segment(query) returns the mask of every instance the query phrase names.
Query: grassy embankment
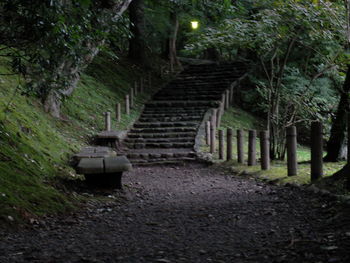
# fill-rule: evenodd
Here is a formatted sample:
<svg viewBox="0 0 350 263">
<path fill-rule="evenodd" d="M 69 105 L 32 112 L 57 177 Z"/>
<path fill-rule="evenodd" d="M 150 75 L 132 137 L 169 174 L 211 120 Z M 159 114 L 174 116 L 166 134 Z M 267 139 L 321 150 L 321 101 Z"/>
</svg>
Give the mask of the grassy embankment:
<svg viewBox="0 0 350 263">
<path fill-rule="evenodd" d="M 244 140 L 245 164 L 241 164 L 237 163 L 237 155 L 236 157 L 237 150 L 236 139 L 234 136 L 233 144 L 233 160 L 229 162 L 225 162 L 224 166 L 229 166 L 232 170 L 234 172 L 243 176 L 249 174 L 259 178 L 264 179 L 279 184 L 284 184 L 289 183 L 301 185 L 312 183 L 310 181 L 310 165 L 308 162 L 310 159 L 310 149 L 304 146 L 298 145 L 297 157 L 299 162 L 298 167 L 298 176 L 287 177 L 287 170 L 286 161 L 273 161 L 271 165 L 271 169 L 267 171 L 262 171 L 260 168 L 260 162 L 255 166 L 248 167 L 246 164 L 247 160 L 248 142 L 248 130 L 253 129 L 260 130 L 264 129 L 264 121 L 255 117 L 252 115 L 246 112 L 236 108 L 230 108 L 223 116 L 221 126 L 219 129 L 225 129 L 228 127 L 234 128 L 234 135 L 236 129 L 245 129 Z M 343 167 L 346 162 L 340 162 L 336 163 L 324 163 L 324 178 L 328 177 Z M 260 154 L 260 146 L 257 138 L 257 157 L 259 160 Z M 223 162 L 218 159 L 218 153 L 216 152 L 213 157 L 215 162 Z M 202 149 L 208 152 L 210 147 L 206 146 Z M 226 148 L 225 150 L 225 157 L 226 155 Z M 340 191 L 340 189 L 335 189 Z"/>
<path fill-rule="evenodd" d="M 72 96 L 66 99 L 62 110 L 63 116 L 62 120 L 53 119 L 42 110 L 42 106 L 36 98 L 21 95 L 21 90 L 16 88 L 21 81 L 17 75 L 0 75 L 0 215 L 0 223 L 22 222 L 41 215 L 63 212 L 74 207 L 75 201 L 81 197 L 74 197 L 57 186 L 57 178 L 76 178 L 75 172 L 69 165 L 69 158 L 83 146 L 88 144 L 91 137 L 103 128 L 103 112 L 110 110 L 114 116 L 116 102 L 122 102 L 132 83 L 142 75 L 142 71 L 136 67 L 126 62 L 116 62 L 106 54 L 97 58 L 82 77 L 80 83 Z M 118 125 L 118 129 L 125 129 L 138 116 L 147 95 L 139 95 L 136 100 L 136 105 L 129 117 L 123 115 L 122 122 Z M 9 73 L 7 59 L 0 59 L 0 74 Z"/>
</svg>

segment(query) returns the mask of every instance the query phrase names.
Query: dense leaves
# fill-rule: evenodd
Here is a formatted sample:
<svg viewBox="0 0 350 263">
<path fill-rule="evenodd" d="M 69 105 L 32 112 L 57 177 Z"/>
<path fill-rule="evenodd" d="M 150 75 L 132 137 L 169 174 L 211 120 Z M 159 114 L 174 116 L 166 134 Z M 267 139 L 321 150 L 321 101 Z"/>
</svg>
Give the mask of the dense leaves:
<svg viewBox="0 0 350 263">
<path fill-rule="evenodd" d="M 15 72 L 23 74 L 27 81 L 26 91 L 37 94 L 44 99 L 54 90 L 64 96 L 67 89 L 74 85 L 81 68 L 85 67 L 104 42 L 111 28 L 116 25 L 119 15 L 117 8 L 121 5 L 123 1 L 102 0 L 98 1 L 85 0 L 71 1 L 37 1 L 3 0 L 0 4 L 0 11 L 3 15 L 0 21 L 0 33 L 2 37 L 0 43 L 4 47 L 2 54 L 12 57 L 12 65 Z"/>
<path fill-rule="evenodd" d="M 268 118 L 272 139 L 273 154 L 280 158 L 284 157 L 284 127 L 322 118 L 328 120 L 333 111 L 341 83 L 344 79 L 343 66 L 349 62 L 349 54 L 343 51 L 346 44 L 346 10 L 342 1 L 270 0 L 239 0 L 235 1 L 177 0 L 162 1 L 144 0 L 145 4 L 142 41 L 147 52 L 160 54 L 178 63 L 175 50 L 187 45 L 182 54 L 200 58 L 225 59 L 230 60 L 239 57 L 249 61 L 254 69 L 250 77 L 255 89 L 245 94 L 245 99 L 256 104 L 255 111 L 264 112 Z M 130 22 L 127 16 L 121 17 L 117 10 L 119 6 L 128 1 L 116 0 L 40 1 L 2 0 L 0 4 L 0 12 L 4 15 L 0 18 L 1 54 L 12 57 L 12 68 L 26 77 L 26 92 L 35 94 L 53 105 L 72 92 L 79 78 L 79 74 L 89 63 L 101 48 L 107 44 L 116 51 L 127 51 L 129 39 L 135 39 L 130 32 Z M 199 30 L 191 30 L 188 23 L 194 19 L 200 22 Z"/>
<path fill-rule="evenodd" d="M 259 109 L 267 113 L 272 140 L 272 151 L 273 157 L 283 158 L 285 150 L 284 145 L 284 130 L 287 126 L 306 121 L 330 117 L 326 114 L 332 111 L 336 97 L 331 87 L 339 85 L 341 66 L 342 62 L 347 61 L 347 55 L 342 51 L 346 41 L 345 36 L 346 14 L 343 5 L 324 1 L 255 1 L 250 10 L 239 5 L 233 12 L 234 19 L 227 19 L 219 26 L 211 27 L 195 37 L 191 44 L 187 45 L 187 50 L 197 55 L 209 48 L 219 47 L 222 58 L 230 58 L 234 56 L 240 56 L 250 61 L 255 69 L 251 78 L 256 85 L 255 94 L 262 102 Z"/>
</svg>

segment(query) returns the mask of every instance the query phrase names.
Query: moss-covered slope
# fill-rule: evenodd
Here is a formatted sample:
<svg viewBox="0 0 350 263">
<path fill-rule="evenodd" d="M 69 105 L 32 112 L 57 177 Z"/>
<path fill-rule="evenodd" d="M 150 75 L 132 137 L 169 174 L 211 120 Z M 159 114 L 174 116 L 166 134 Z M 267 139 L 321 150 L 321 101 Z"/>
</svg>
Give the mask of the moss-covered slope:
<svg viewBox="0 0 350 263">
<path fill-rule="evenodd" d="M 54 188 L 52 183 L 57 176 L 64 177 L 74 177 L 74 172 L 69 165 L 70 156 L 88 142 L 92 135 L 103 128 L 103 112 L 108 111 L 114 112 L 116 102 L 122 102 L 131 85 L 142 73 L 135 66 L 122 62 L 115 61 L 106 54 L 97 58 L 82 77 L 78 87 L 72 96 L 66 99 L 62 112 L 63 119 L 59 120 L 53 119 L 42 110 L 42 106 L 35 97 L 21 95 L 21 89 L 17 87 L 21 81 L 16 75 L 2 75 L 9 73 L 6 59 L 0 60 L 0 108 L 0 225 L 5 222 L 19 221 L 50 213 L 61 212 L 72 207 L 72 199 L 69 195 Z M 122 123 L 118 124 L 118 129 L 125 129 L 138 115 L 146 95 L 137 98 L 136 106 L 129 117 L 123 116 Z"/>
</svg>

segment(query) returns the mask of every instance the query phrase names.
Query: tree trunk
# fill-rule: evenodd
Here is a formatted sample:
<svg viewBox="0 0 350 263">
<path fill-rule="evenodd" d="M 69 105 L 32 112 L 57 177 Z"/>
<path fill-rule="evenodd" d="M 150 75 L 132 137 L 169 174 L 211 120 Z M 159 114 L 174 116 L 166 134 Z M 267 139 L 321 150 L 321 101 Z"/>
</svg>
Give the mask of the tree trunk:
<svg viewBox="0 0 350 263">
<path fill-rule="evenodd" d="M 179 23 L 177 15 L 175 12 L 171 12 L 170 15 L 170 19 L 173 30 L 169 39 L 169 52 L 170 68 L 172 72 L 174 71 L 174 67 L 177 66 L 181 66 L 181 65 L 177 57 L 177 46 L 176 44 L 178 31 L 179 27 Z"/>
<path fill-rule="evenodd" d="M 348 66 L 346 77 L 341 94 L 341 97 L 338 106 L 337 111 L 332 124 L 330 137 L 327 143 L 327 154 L 324 158 L 324 161 L 329 162 L 335 162 L 341 159 L 342 147 L 344 143 L 345 139 L 345 134 L 347 123 L 346 118 L 346 114 L 349 110 L 349 103 L 350 81 L 350 64 Z"/>
<path fill-rule="evenodd" d="M 49 87 L 45 80 L 41 83 L 48 91 L 43 99 L 44 109 L 54 117 L 59 118 L 60 116 L 62 99 L 67 96 L 70 96 L 76 87 L 80 79 L 80 74 L 91 62 L 98 53 L 99 51 L 99 47 L 104 43 L 104 39 L 95 43 L 88 42 L 84 43 L 90 52 L 83 58 L 81 60 L 79 64 L 73 65 L 69 59 L 69 56 L 65 56 L 65 54 L 62 54 L 62 62 L 56 64 L 60 65 L 52 71 L 52 79 L 57 79 L 63 76 L 67 78 L 66 84 L 63 88 L 55 86 Z M 120 1 L 116 1 L 112 4 L 108 5 L 100 14 L 101 20 L 105 19 L 104 23 L 108 24 L 108 21 L 114 21 L 121 17 L 121 16 L 127 9 L 129 5 L 133 0 L 124 0 Z"/>
<path fill-rule="evenodd" d="M 52 116 L 56 118 L 60 118 L 62 100 L 66 97 L 70 96 L 73 92 L 77 85 L 80 79 L 80 75 L 77 71 L 77 73 L 71 75 L 71 79 L 65 89 L 58 89 L 52 88 L 45 97 L 43 101 L 44 106 L 44 110 Z M 81 71 L 86 67 L 77 67 L 76 69 L 80 71 Z"/>
<path fill-rule="evenodd" d="M 350 164 L 348 163 L 340 170 L 334 174 L 332 175 L 332 179 L 339 180 L 345 179 L 346 181 L 345 189 L 346 188 L 349 192 L 350 190 Z"/>
<path fill-rule="evenodd" d="M 145 33 L 145 29 L 144 10 L 145 6 L 144 5 L 144 0 L 135 0 L 130 4 L 129 8 L 130 30 L 132 34 L 132 38 L 129 41 L 129 55 L 128 53 L 129 58 L 136 61 L 142 65 L 146 65 L 146 56 Z"/>
<path fill-rule="evenodd" d="M 213 47 L 209 47 L 211 48 L 207 48 L 204 52 L 204 58 L 210 60 L 216 61 L 220 59 L 220 55 L 218 51 Z"/>
</svg>

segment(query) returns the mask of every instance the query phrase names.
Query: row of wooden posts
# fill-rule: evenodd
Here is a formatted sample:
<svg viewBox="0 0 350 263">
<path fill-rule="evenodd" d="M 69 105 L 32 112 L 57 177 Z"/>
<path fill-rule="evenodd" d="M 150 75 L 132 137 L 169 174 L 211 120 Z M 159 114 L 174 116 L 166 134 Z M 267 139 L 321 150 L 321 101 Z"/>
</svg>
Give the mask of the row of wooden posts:
<svg viewBox="0 0 350 263">
<path fill-rule="evenodd" d="M 313 181 L 323 177 L 323 127 L 321 122 L 313 122 L 311 126 L 311 180 Z M 286 127 L 287 164 L 288 176 L 293 176 L 297 175 L 297 131 L 295 126 Z M 260 145 L 260 163 L 262 171 L 270 169 L 270 144 L 269 131 L 259 131 Z M 215 109 L 210 119 L 211 120 L 206 122 L 206 144 L 210 146 L 210 153 L 216 153 L 216 142 L 217 116 Z M 257 130 L 248 130 L 248 158 L 247 162 L 248 166 L 253 166 L 257 164 L 256 144 L 257 134 Z M 244 162 L 244 130 L 240 129 L 236 130 L 237 144 L 237 162 L 243 164 Z M 233 128 L 226 128 L 226 160 L 229 161 L 233 159 L 233 149 L 232 145 L 233 137 Z M 219 159 L 223 160 L 225 159 L 224 152 L 225 141 L 224 140 L 224 130 L 219 130 L 218 133 L 219 147 L 218 151 Z"/>
<path fill-rule="evenodd" d="M 145 79 L 141 77 L 139 81 L 134 81 L 134 86 L 130 89 L 129 93 L 125 95 L 124 100 L 124 112 L 126 115 L 130 115 L 131 108 L 132 109 L 135 105 L 135 98 L 140 94 L 144 93 L 145 89 L 145 83 L 146 83 Z M 111 131 L 111 112 L 106 112 L 104 113 L 105 119 L 105 130 L 107 131 Z M 117 103 L 115 107 L 116 117 L 116 122 L 120 122 L 122 118 L 122 105 L 121 103 Z M 148 76 L 148 87 L 151 88 L 152 84 L 152 78 L 150 73 Z"/>
</svg>

